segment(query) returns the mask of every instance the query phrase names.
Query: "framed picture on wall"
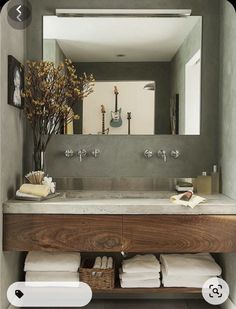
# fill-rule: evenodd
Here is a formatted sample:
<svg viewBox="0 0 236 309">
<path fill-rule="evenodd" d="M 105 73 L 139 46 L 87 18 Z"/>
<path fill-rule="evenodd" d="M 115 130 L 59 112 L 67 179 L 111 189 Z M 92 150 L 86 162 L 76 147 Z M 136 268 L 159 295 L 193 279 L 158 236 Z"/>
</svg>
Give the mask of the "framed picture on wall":
<svg viewBox="0 0 236 309">
<path fill-rule="evenodd" d="M 23 108 L 24 104 L 24 100 L 21 95 L 21 93 L 24 87 L 24 68 L 22 64 L 16 59 L 13 56 L 9 55 L 8 58 L 8 104 L 18 108 Z"/>
</svg>

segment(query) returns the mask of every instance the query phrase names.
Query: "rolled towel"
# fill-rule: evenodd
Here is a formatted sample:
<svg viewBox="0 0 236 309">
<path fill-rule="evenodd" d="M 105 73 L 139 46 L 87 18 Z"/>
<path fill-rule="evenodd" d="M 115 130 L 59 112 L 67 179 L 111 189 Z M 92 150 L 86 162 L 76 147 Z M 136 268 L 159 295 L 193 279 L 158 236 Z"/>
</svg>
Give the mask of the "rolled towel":
<svg viewBox="0 0 236 309">
<path fill-rule="evenodd" d="M 102 264 L 102 260 L 101 257 L 96 257 L 95 262 L 93 268 L 99 268 L 100 269 Z"/>
<path fill-rule="evenodd" d="M 196 274 L 199 276 L 220 276 L 222 272 L 221 267 L 217 264 L 212 256 L 208 253 L 199 253 L 195 254 L 162 254 L 160 257 L 161 262 L 165 269 L 168 276 L 183 276 L 181 277 L 188 276 L 196 276 Z"/>
<path fill-rule="evenodd" d="M 101 265 L 101 269 L 107 269 L 108 256 L 107 258 L 107 256 L 103 256 L 102 259 Z"/>
<path fill-rule="evenodd" d="M 43 197 L 47 197 L 50 193 L 50 187 L 46 185 L 42 185 L 28 184 L 24 184 L 20 187 L 19 191 L 22 193 L 38 196 Z"/>
<path fill-rule="evenodd" d="M 120 283 L 122 288 L 159 288 L 160 286 L 160 280 L 158 279 L 150 279 L 152 280 L 148 280 L 132 281 L 127 281 L 121 280 Z"/>
<path fill-rule="evenodd" d="M 32 251 L 28 253 L 25 262 L 24 272 L 31 271 L 37 271 L 48 272 L 46 271 L 55 272 L 59 271 L 70 272 L 77 272 L 80 266 L 80 264 L 81 258 L 80 253 L 68 252 L 46 252 L 42 251 L 38 252 Z"/>
<path fill-rule="evenodd" d="M 119 274 L 119 278 L 124 281 L 137 281 L 144 280 L 159 279 L 160 277 L 160 273 L 158 272 L 152 272 L 134 273 L 124 273 L 120 268 Z"/>
<path fill-rule="evenodd" d="M 168 276 L 166 273 L 166 272 L 165 268 L 162 268 L 162 282 L 165 288 L 166 287 L 177 287 L 202 288 L 204 283 L 209 279 L 213 277 L 211 276 L 198 276 L 197 274 L 188 276 L 184 275 L 180 276 L 181 275 L 175 276 Z"/>
<path fill-rule="evenodd" d="M 160 272 L 160 264 L 156 257 L 155 256 L 151 254 L 146 254 L 148 255 L 137 255 L 130 259 L 126 260 L 123 261 L 122 267 L 122 271 L 126 273 L 134 273 L 149 272 L 153 271 L 154 272 Z"/>
<path fill-rule="evenodd" d="M 79 273 L 77 272 L 33 272 L 27 271 L 25 277 L 25 281 L 28 282 L 42 281 L 45 282 L 78 282 L 79 280 Z"/>
<path fill-rule="evenodd" d="M 111 257 L 109 257 L 107 263 L 107 269 L 112 269 L 113 265 L 113 258 Z"/>
</svg>

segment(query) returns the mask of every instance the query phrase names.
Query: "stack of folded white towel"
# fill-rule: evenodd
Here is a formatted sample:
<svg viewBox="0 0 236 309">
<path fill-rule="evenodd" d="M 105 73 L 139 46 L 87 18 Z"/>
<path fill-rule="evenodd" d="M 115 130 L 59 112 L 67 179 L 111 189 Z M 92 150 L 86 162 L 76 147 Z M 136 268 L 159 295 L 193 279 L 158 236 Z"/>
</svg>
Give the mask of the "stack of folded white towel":
<svg viewBox="0 0 236 309">
<path fill-rule="evenodd" d="M 122 288 L 160 288 L 160 264 L 156 257 L 150 253 L 146 255 L 137 255 L 132 258 L 123 261 L 119 276 L 120 278 L 120 283 Z"/>
<path fill-rule="evenodd" d="M 165 287 L 191 287 L 202 288 L 203 284 L 210 278 L 220 276 L 222 272 L 221 267 L 217 264 L 212 256 L 208 253 L 199 253 L 195 254 L 163 254 L 160 256 L 162 275 L 162 282 Z"/>
<path fill-rule="evenodd" d="M 30 282 L 40 281 L 49 282 L 79 282 L 79 275 L 78 270 L 80 266 L 81 258 L 80 253 L 64 252 L 60 253 L 54 252 L 28 252 L 25 262 L 24 271 L 26 272 L 25 281 Z"/>
</svg>

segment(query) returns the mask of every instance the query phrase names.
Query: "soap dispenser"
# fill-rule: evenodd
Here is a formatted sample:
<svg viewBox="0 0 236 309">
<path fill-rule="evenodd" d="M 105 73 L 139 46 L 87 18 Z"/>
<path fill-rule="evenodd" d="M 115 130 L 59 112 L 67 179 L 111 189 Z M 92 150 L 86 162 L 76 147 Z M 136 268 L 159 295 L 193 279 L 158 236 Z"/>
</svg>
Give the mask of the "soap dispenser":
<svg viewBox="0 0 236 309">
<path fill-rule="evenodd" d="M 202 175 L 197 177 L 197 193 L 199 194 L 203 194 L 207 195 L 212 194 L 212 177 L 207 175 L 206 171 L 202 172 Z"/>
<path fill-rule="evenodd" d="M 212 193 L 217 194 L 220 192 L 220 178 L 219 173 L 217 167 L 217 165 L 214 165 L 213 168 L 212 175 L 211 173 L 212 181 Z"/>
</svg>

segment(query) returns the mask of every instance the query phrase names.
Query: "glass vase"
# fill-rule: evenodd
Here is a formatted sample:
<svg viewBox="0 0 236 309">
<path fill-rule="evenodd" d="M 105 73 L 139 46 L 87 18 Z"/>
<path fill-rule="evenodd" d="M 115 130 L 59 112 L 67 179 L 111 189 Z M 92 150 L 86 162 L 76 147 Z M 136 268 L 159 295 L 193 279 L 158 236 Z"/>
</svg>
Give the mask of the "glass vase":
<svg viewBox="0 0 236 309">
<path fill-rule="evenodd" d="M 45 151 L 44 151 L 41 149 L 35 148 L 37 149 L 34 149 L 33 157 L 34 165 L 34 170 L 37 171 L 44 171 L 45 169 Z"/>
</svg>

